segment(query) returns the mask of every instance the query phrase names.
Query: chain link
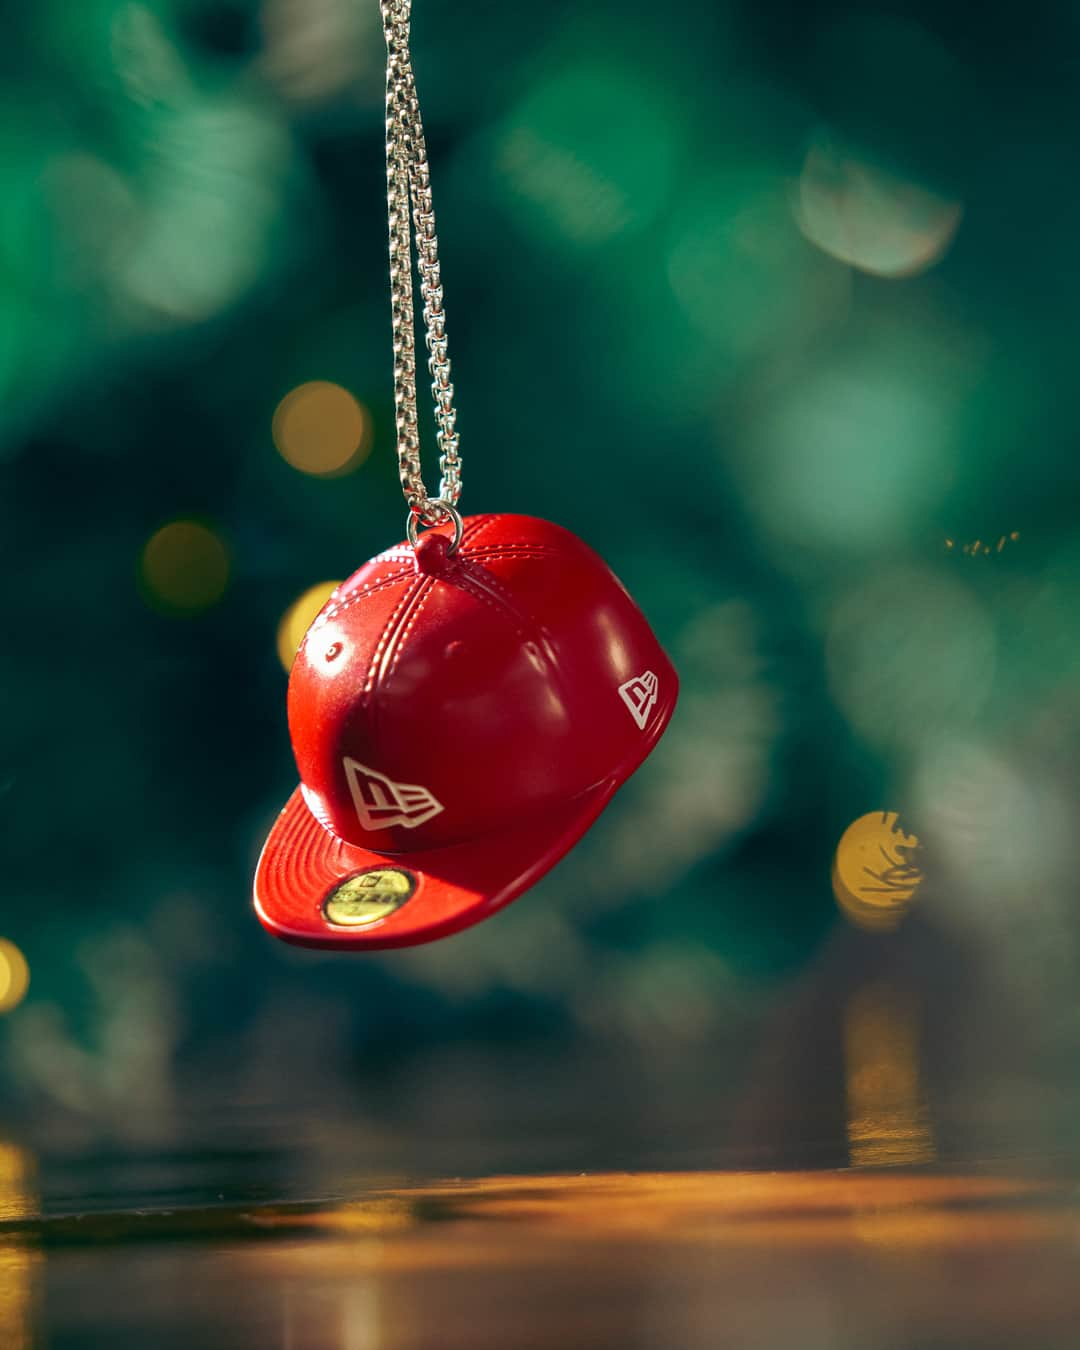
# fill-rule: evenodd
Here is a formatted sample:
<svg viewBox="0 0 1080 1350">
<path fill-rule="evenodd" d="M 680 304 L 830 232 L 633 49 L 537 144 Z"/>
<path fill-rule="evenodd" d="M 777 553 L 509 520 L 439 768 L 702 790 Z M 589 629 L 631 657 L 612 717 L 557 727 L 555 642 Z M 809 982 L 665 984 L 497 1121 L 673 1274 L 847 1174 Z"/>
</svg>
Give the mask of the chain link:
<svg viewBox="0 0 1080 1350">
<path fill-rule="evenodd" d="M 426 525 L 435 525 L 452 514 L 443 503 L 455 507 L 461 494 L 461 468 L 438 252 L 426 147 L 409 51 L 411 0 L 380 0 L 387 51 L 386 106 L 386 149 L 396 432 L 400 479 L 410 514 Z M 414 299 L 412 277 L 412 246 L 414 233 L 430 376 L 440 456 L 441 481 L 437 500 L 429 496 L 423 483 L 417 417 Z"/>
</svg>

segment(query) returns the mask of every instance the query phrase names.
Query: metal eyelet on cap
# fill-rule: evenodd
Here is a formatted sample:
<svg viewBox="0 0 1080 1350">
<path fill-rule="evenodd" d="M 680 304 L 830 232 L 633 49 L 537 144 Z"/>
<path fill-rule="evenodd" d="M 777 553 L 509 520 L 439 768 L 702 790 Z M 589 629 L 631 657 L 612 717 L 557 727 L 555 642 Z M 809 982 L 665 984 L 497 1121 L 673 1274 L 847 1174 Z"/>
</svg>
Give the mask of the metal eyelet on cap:
<svg viewBox="0 0 1080 1350">
<path fill-rule="evenodd" d="M 452 522 L 454 531 L 452 539 L 447 549 L 447 556 L 451 556 L 457 551 L 462 539 L 464 526 L 462 516 L 451 502 L 441 498 L 428 498 L 427 507 L 438 512 L 443 519 L 448 519 Z M 407 516 L 406 533 L 409 544 L 415 549 L 417 545 L 420 516 L 416 511 L 410 511 Z M 439 520 L 432 528 L 436 528 L 443 522 Z"/>
</svg>

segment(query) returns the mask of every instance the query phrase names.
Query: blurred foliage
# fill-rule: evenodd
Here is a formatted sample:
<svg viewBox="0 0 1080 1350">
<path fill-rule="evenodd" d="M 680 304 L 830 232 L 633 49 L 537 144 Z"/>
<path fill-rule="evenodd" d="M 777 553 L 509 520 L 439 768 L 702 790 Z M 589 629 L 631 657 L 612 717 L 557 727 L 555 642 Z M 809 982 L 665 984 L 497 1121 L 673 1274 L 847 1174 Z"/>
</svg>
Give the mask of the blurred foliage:
<svg viewBox="0 0 1080 1350">
<path fill-rule="evenodd" d="M 695 2 L 672 14 L 644 0 L 525 7 L 416 0 L 413 46 L 432 162 L 466 470 L 464 508 L 549 515 L 593 543 L 635 594 L 682 673 L 682 707 L 659 749 L 571 858 L 494 922 L 433 948 L 354 961 L 286 950 L 264 937 L 249 908 L 250 870 L 268 823 L 293 786 L 277 627 L 298 596 L 400 538 L 404 514 L 394 465 L 382 121 L 382 42 L 375 0 L 45 0 L 6 9 L 0 157 L 0 530 L 7 640 L 0 672 L 0 797 L 5 815 L 3 933 L 27 955 L 31 990 L 5 1021 L 1 1091 L 15 1109 L 107 1136 L 161 1138 L 178 1110 L 282 1094 L 324 1060 L 331 1083 L 398 1070 L 433 1045 L 598 1045 L 630 1065 L 655 1055 L 753 1076 L 752 1028 L 824 973 L 880 963 L 889 944 L 960 944 L 1032 1019 L 1047 1054 L 1064 1057 L 1080 1032 L 1071 997 L 1080 927 L 1071 863 L 1080 725 L 1080 412 L 1072 369 L 1080 327 L 1077 11 L 1059 0 L 971 11 L 962 6 Z M 898 811 L 928 852 L 918 915 L 889 935 L 848 932 L 829 885 L 833 849 L 850 821 L 874 810 Z M 308 474 L 303 451 L 274 450 L 273 417 L 290 391 L 316 380 L 346 390 L 342 451 Z M 185 572 L 184 540 L 202 550 Z"/>
</svg>

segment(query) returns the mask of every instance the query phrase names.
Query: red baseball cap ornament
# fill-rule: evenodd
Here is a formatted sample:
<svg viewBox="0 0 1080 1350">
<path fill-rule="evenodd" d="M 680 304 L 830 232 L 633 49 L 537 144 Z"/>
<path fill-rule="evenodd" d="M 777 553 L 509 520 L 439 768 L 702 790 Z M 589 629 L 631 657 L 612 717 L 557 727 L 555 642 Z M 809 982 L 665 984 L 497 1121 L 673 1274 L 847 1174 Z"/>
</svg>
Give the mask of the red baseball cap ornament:
<svg viewBox="0 0 1080 1350">
<path fill-rule="evenodd" d="M 486 917 L 535 882 L 576 842 L 660 738 L 675 704 L 678 678 L 639 609 L 600 558 L 575 536 L 548 521 L 494 514 L 464 520 L 458 550 L 437 531 L 373 558 L 337 589 L 308 632 L 293 665 L 288 694 L 289 727 L 301 781 L 271 831 L 258 867 L 255 888 L 258 915 L 272 933 L 311 947 L 399 947 L 445 936 Z"/>
<path fill-rule="evenodd" d="M 406 542 L 371 559 L 337 588 L 305 636 L 289 677 L 288 718 L 300 782 L 269 833 L 255 876 L 255 911 L 268 930 L 289 942 L 315 947 L 354 949 L 406 946 L 448 936 L 490 915 L 539 879 L 579 840 L 618 788 L 650 753 L 669 721 L 677 698 L 678 678 L 639 609 L 603 561 L 576 536 L 550 522 L 519 515 L 459 516 L 460 464 L 426 156 L 408 55 L 409 0 L 382 4 L 387 44 L 387 142 L 398 452 L 409 515 Z M 440 497 L 429 498 L 422 483 L 416 422 L 409 202 L 414 213 L 442 471 Z"/>
</svg>

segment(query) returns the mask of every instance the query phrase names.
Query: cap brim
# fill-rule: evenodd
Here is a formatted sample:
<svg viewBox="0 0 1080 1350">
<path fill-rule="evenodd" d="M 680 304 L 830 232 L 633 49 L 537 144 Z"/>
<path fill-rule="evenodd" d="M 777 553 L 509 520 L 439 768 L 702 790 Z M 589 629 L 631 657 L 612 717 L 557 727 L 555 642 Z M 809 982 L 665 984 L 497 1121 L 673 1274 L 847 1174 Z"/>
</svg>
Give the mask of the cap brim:
<svg viewBox="0 0 1080 1350">
<path fill-rule="evenodd" d="M 622 778 L 612 778 L 561 806 L 532 818 L 530 823 L 455 845 L 407 854 L 380 854 L 342 841 L 321 826 L 308 809 L 298 789 L 292 794 L 271 830 L 259 860 L 254 885 L 254 905 L 260 921 L 275 936 L 298 945 L 321 948 L 379 949 L 414 945 L 441 938 L 475 924 L 509 903 L 546 873 L 582 837 L 621 784 Z M 358 927 L 331 924 L 323 909 L 328 897 L 349 877 L 378 867 L 408 872 L 416 887 L 408 900 L 386 917 Z"/>
</svg>

